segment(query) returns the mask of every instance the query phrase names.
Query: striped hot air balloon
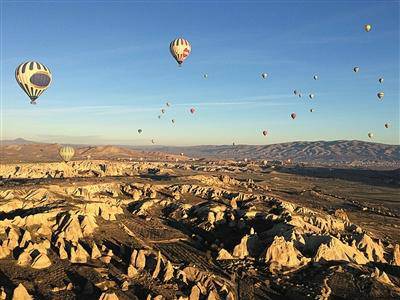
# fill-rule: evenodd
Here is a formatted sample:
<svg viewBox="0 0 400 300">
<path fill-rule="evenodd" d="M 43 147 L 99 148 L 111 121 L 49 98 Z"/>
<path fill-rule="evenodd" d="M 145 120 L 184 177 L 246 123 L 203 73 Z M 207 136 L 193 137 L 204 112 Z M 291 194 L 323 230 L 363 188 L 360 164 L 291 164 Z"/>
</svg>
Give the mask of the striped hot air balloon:
<svg viewBox="0 0 400 300">
<path fill-rule="evenodd" d="M 191 46 L 188 40 L 181 38 L 177 38 L 170 43 L 170 51 L 172 55 L 178 63 L 180 67 L 184 61 L 190 54 L 191 50 Z"/>
<path fill-rule="evenodd" d="M 74 149 L 72 147 L 68 146 L 64 146 L 59 149 L 59 153 L 60 157 L 65 161 L 63 162 L 67 162 L 71 160 L 75 153 Z"/>
<path fill-rule="evenodd" d="M 52 80 L 52 75 L 49 69 L 44 65 L 38 62 L 33 61 L 29 61 L 19 65 L 16 69 L 15 74 L 16 80 L 20 86 L 28 96 L 31 100 L 31 104 L 35 104 L 37 99 L 49 86 Z"/>
</svg>

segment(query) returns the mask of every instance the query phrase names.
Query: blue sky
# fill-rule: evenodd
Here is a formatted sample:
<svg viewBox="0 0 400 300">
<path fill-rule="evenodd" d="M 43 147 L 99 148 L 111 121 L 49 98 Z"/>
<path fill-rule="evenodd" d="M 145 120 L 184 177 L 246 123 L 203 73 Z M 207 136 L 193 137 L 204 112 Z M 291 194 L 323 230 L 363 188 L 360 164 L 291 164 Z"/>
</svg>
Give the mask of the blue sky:
<svg viewBox="0 0 400 300">
<path fill-rule="evenodd" d="M 147 145 L 153 137 L 157 144 L 173 145 L 222 144 L 268 144 L 288 141 L 353 139 L 368 140 L 367 133 L 374 132 L 376 142 L 399 144 L 399 1 L 340 1 L 207 2 L 62 1 L 1 1 L 1 135 L 3 139 L 22 137 L 27 139 L 65 143 L 110 143 Z M 15 82 L 14 71 L 17 65 L 26 60 L 37 60 L 48 66 L 53 72 L 53 85 L 39 98 L 37 106 L 30 105 L 27 97 Z M 168 50 L 170 41 L 177 37 L 184 37 L 192 43 L 192 54 L 179 69 Z M 161 119 L 156 118 L 167 100 L 173 104 Z M 385 92 L 384 101 L 378 101 L 376 94 L 381 90 Z M 362 27 L 368 22 L 373 29 L 367 34 Z M 294 88 L 303 93 L 301 100 L 293 95 Z M 269 73 L 268 79 L 261 80 L 261 72 Z M 196 107 L 196 115 L 189 114 L 190 107 Z M 305 97 L 310 93 L 315 93 L 314 101 Z M 361 68 L 357 75 L 352 70 L 355 65 Z M 295 121 L 290 118 L 291 112 L 298 113 Z M 261 133 L 265 128 L 270 132 L 266 138 Z M 386 121 L 392 125 L 388 130 L 383 127 Z M 378 77 L 384 77 L 384 84 L 378 83 Z M 318 74 L 319 80 L 313 81 L 313 74 Z M 138 135 L 137 128 L 143 128 L 143 133 Z"/>
</svg>

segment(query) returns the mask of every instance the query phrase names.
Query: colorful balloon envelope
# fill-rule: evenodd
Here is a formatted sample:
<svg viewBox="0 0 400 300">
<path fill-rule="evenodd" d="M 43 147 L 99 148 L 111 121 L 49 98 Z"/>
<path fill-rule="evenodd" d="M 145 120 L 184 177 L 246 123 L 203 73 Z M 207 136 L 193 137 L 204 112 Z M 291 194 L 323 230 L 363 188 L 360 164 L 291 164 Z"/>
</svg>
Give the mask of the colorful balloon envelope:
<svg viewBox="0 0 400 300">
<path fill-rule="evenodd" d="M 377 96 L 380 100 L 384 98 L 384 92 L 379 92 L 378 91 Z"/>
<path fill-rule="evenodd" d="M 190 54 L 191 52 L 191 46 L 188 40 L 181 38 L 177 38 L 170 43 L 170 51 L 172 55 L 177 62 L 180 67 Z"/>
<path fill-rule="evenodd" d="M 364 26 L 364 30 L 367 32 L 371 31 L 372 27 L 370 24 L 365 24 Z"/>
<path fill-rule="evenodd" d="M 63 162 L 67 162 L 71 160 L 75 153 L 74 149 L 72 147 L 68 146 L 64 146 L 59 149 L 59 156 L 65 161 Z"/>
<path fill-rule="evenodd" d="M 31 104 L 36 104 L 36 101 L 41 94 L 48 88 L 52 80 L 52 75 L 49 69 L 45 65 L 38 62 L 33 61 L 29 61 L 19 65 L 16 69 L 15 73 L 15 77 L 20 87 L 21 87 L 31 100 Z"/>
</svg>

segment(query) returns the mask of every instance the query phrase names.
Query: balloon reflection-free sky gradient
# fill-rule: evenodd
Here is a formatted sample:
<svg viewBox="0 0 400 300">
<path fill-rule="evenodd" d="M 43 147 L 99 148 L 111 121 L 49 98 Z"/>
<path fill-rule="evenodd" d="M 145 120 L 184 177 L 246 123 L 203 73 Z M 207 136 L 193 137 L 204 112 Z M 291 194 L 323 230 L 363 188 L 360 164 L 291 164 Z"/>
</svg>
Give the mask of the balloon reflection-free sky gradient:
<svg viewBox="0 0 400 300">
<path fill-rule="evenodd" d="M 185 2 L 169 1 L 1 1 L 1 139 L 11 139 L 21 137 L 37 141 L 72 143 L 150 145 L 153 138 L 157 144 L 174 145 L 219 144 L 268 144 L 287 141 L 355 139 L 368 140 L 368 132 L 373 132 L 375 142 L 399 144 L 399 2 L 383 1 L 242 1 L 237 2 L 189 1 Z M 52 69 L 53 83 L 34 107 L 15 81 L 14 72 L 16 66 L 26 60 L 38 60 Z M 169 53 L 169 42 L 177 37 L 184 37 L 192 43 L 192 53 L 180 69 Z M 386 92 L 383 101 L 377 100 L 378 91 Z M 373 25 L 369 33 L 363 30 L 366 23 Z M 292 94 L 295 89 L 302 93 L 302 99 Z M 360 67 L 359 73 L 352 72 L 355 65 Z M 292 111 L 298 115 L 294 121 L 290 116 Z M 167 111 L 158 119 L 162 107 Z M 311 92 L 316 96 L 311 100 L 307 97 Z M 192 106 L 197 110 L 194 114 L 189 113 Z M 378 82 L 379 76 L 384 78 L 384 84 Z M 268 74 L 265 80 L 260 76 L 264 72 Z M 385 123 L 391 123 L 389 130 L 384 127 Z M 137 133 L 138 128 L 144 129 L 141 135 Z M 262 130 L 269 130 L 265 138 Z M 171 101 L 171 108 L 164 104 Z M 319 80 L 312 79 L 316 73 Z"/>
</svg>

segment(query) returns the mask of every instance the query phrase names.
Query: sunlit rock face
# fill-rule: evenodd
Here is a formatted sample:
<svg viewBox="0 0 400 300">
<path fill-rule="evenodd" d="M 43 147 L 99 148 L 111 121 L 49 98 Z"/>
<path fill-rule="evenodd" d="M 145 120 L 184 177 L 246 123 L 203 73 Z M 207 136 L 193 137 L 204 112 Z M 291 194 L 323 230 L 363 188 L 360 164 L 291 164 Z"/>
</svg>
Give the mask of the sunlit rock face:
<svg viewBox="0 0 400 300">
<path fill-rule="evenodd" d="M 32 299 L 40 294 L 49 298 L 144 299 L 240 299 L 248 295 L 256 299 L 280 298 L 290 297 L 322 299 L 344 294 L 367 298 L 379 294 L 384 298 L 388 295 L 399 295 L 399 276 L 391 269 L 400 266 L 399 240 L 394 230 L 392 235 L 383 233 L 386 225 L 380 218 L 391 218 L 394 228 L 399 225 L 395 217 L 398 212 L 391 206 L 381 202 L 378 210 L 371 201 L 360 204 L 347 195 L 343 196 L 336 180 L 314 178 L 274 171 L 266 172 L 264 167 L 222 162 L 197 164 L 178 162 L 128 162 L 87 160 L 64 163 L 8 164 L 0 168 L 0 270 L 6 280 L 0 282 L 0 295 L 11 299 Z M 357 288 L 369 285 L 369 290 Z"/>
</svg>

